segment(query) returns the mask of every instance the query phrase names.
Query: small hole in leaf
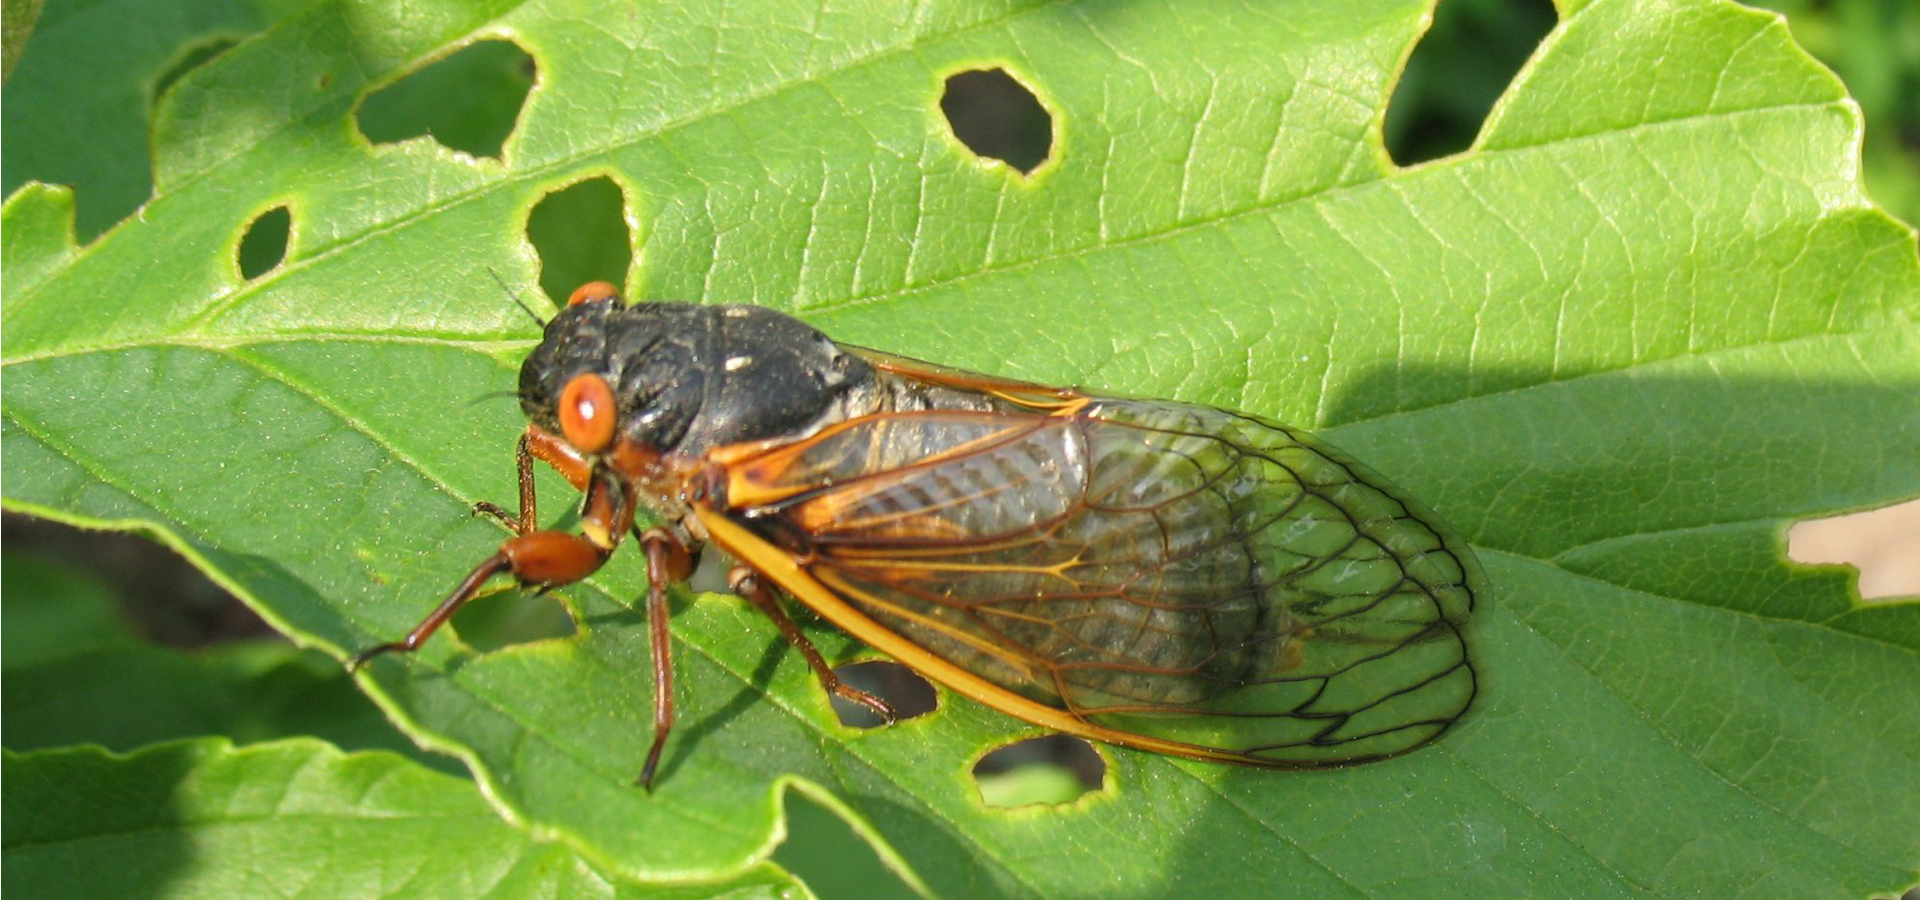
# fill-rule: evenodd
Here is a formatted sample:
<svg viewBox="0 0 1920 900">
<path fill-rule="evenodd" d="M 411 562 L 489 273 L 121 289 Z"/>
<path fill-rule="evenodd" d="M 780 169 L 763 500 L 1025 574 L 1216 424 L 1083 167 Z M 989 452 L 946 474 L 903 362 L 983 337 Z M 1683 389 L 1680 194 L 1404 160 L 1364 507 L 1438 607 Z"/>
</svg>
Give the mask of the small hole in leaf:
<svg viewBox="0 0 1920 900">
<path fill-rule="evenodd" d="M 1858 589 L 1863 600 L 1920 595 L 1920 499 L 1879 509 L 1796 523 L 1788 533 L 1788 557 L 1805 564 L 1842 564 L 1854 567 L 1858 573 Z"/>
<path fill-rule="evenodd" d="M 1389 102 L 1383 133 L 1388 153 L 1398 165 L 1407 166 L 1461 152 L 1471 146 L 1494 103 L 1555 24 L 1556 16 L 1551 0 L 1454 0 L 1438 4 L 1432 26 L 1416 45 Z"/>
<path fill-rule="evenodd" d="M 272 270 L 285 259 L 290 232 L 290 210 L 283 204 L 262 214 L 250 223 L 237 248 L 237 264 L 242 277 L 250 281 Z"/>
<path fill-rule="evenodd" d="M 488 39 L 467 46 L 368 96 L 357 111 L 356 124 L 371 143 L 393 143 L 425 135 L 446 147 L 477 157 L 499 158 L 535 79 L 533 59 L 514 42 Z"/>
<path fill-rule="evenodd" d="M 984 756 L 975 765 L 973 771 L 984 804 L 990 807 L 1009 808 L 1034 805 L 1068 803 L 1087 793 L 1104 788 L 1105 761 L 1087 741 L 1063 733 L 1024 740 L 995 749 Z"/>
<path fill-rule="evenodd" d="M 557 305 L 562 308 L 576 287 L 591 281 L 606 281 L 618 286 L 624 283 L 631 260 L 631 243 L 624 215 L 624 194 L 610 178 L 596 176 L 545 196 L 529 214 L 527 234 L 541 260 L 540 286 Z"/>
<path fill-rule="evenodd" d="M 477 597 L 466 604 L 453 616 L 450 623 L 462 642 L 482 653 L 491 652 L 516 644 L 572 636 L 576 630 L 573 620 L 561 602 L 554 596 L 537 596 L 531 591 L 507 589 Z"/>
<path fill-rule="evenodd" d="M 189 48 L 155 80 L 149 100 L 150 105 L 157 104 L 169 89 L 193 70 L 205 64 L 235 45 L 237 41 L 227 38 L 218 38 Z"/>
<path fill-rule="evenodd" d="M 1001 161 L 1028 175 L 1047 159 L 1052 146 L 1052 118 L 1032 92 L 1003 69 L 964 71 L 947 78 L 940 106 L 954 136 L 976 154 Z"/>
<path fill-rule="evenodd" d="M 878 697 L 892 708 L 898 721 L 926 714 L 937 708 L 937 694 L 930 683 L 907 667 L 894 662 L 874 661 L 838 666 L 834 671 L 844 684 Z M 834 695 L 831 699 L 835 711 L 844 726 L 859 728 L 873 728 L 883 724 L 876 713 L 862 705 Z"/>
</svg>

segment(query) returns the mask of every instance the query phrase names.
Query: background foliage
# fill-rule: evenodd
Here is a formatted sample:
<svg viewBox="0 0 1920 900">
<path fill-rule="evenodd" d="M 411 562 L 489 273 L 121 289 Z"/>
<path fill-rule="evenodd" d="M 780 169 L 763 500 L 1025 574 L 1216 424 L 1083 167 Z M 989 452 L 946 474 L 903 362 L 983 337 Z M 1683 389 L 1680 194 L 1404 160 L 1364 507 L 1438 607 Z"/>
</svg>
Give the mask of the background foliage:
<svg viewBox="0 0 1920 900">
<path fill-rule="evenodd" d="M 1546 44 L 1440 43 L 1402 95 L 1464 98 L 1423 115 L 1384 112 L 1426 4 L 932 4 L 911 19 L 803 2 L 707 16 L 572 4 L 128 3 L 50 5 L 5 89 L 3 473 L 7 508 L 81 525 L 142 531 L 175 547 L 295 641 L 158 648 L 121 626 L 102 584 L 12 556 L 5 565 L 5 888 L 40 896 L 84 873 L 98 892 L 210 897 L 265 890 L 333 895 L 630 893 L 694 879 L 689 896 L 804 890 L 763 858 L 782 837 L 784 788 L 813 799 L 795 820 L 862 833 L 814 872 L 863 859 L 869 878 L 959 896 L 1241 894 L 1365 895 L 1892 894 L 1916 881 L 1920 772 L 1920 606 L 1858 604 L 1843 576 L 1783 564 L 1779 533 L 1791 520 L 1920 493 L 1920 280 L 1912 233 L 1867 202 L 1856 161 L 1860 111 L 1773 19 L 1707 0 L 1565 2 Z M 411 738 L 466 762 L 414 751 L 338 676 L 337 656 L 400 631 L 501 535 L 464 506 L 510 495 L 511 404 L 466 401 L 505 386 L 533 336 L 488 272 L 526 290 L 610 275 L 644 296 L 759 302 L 799 312 L 837 337 L 982 370 L 1250 409 L 1317 428 L 1427 501 L 1475 544 L 1495 586 L 1477 623 L 1489 688 L 1469 725 L 1430 751 L 1354 771 L 1273 776 L 1108 750 L 1108 787 L 1066 808 L 983 810 L 964 770 L 982 751 L 1030 730 L 952 696 L 932 716 L 864 735 L 842 727 L 768 625 L 722 597 L 678 597 L 675 627 L 687 718 L 656 797 L 626 787 L 646 735 L 648 682 L 633 559 L 562 597 L 575 618 L 488 642 L 477 620 L 409 662 L 381 663 L 362 685 Z M 1861 2 L 1791 8 L 1796 31 L 1850 78 L 1867 115 L 1865 187 L 1910 216 L 1914 17 L 1906 4 Z M 949 135 L 937 101 L 947 73 L 996 65 L 1021 77 L 1053 115 L 1054 160 L 1026 177 L 974 156 Z M 450 110 L 444 88 L 361 99 L 452 53 L 465 99 L 533 93 L 492 144 L 497 104 Z M 283 206 L 288 235 L 244 248 L 251 221 Z M 1528 60 L 1515 85 L 1471 66 Z"/>
</svg>

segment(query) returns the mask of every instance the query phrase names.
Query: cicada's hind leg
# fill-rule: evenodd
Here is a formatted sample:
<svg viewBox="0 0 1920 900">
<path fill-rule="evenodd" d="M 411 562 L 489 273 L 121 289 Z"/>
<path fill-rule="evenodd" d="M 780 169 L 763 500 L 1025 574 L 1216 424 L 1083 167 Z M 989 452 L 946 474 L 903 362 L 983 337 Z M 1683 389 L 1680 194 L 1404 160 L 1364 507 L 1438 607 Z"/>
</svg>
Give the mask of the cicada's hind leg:
<svg viewBox="0 0 1920 900">
<path fill-rule="evenodd" d="M 375 657 L 390 652 L 410 652 L 418 648 L 495 575 L 507 572 L 522 584 L 547 590 L 586 578 L 601 567 L 633 520 L 635 499 L 622 481 L 611 474 L 600 474 L 557 441 L 532 427 L 520 440 L 517 456 L 521 509 L 516 517 L 492 504 L 476 504 L 475 511 L 497 517 L 515 531 L 498 552 L 475 568 L 441 603 L 400 640 L 371 647 L 350 657 L 346 665 L 354 671 Z M 563 475 L 587 488 L 581 519 L 583 534 L 537 530 L 532 460 L 536 455 L 554 465 Z"/>
<path fill-rule="evenodd" d="M 891 706 L 879 697 L 845 684 L 825 661 L 813 644 L 799 629 L 785 611 L 777 596 L 751 568 L 737 565 L 727 573 L 730 590 L 747 599 L 771 618 L 789 643 L 800 651 L 828 693 L 868 708 L 885 724 L 892 724 L 898 718 Z"/>
</svg>

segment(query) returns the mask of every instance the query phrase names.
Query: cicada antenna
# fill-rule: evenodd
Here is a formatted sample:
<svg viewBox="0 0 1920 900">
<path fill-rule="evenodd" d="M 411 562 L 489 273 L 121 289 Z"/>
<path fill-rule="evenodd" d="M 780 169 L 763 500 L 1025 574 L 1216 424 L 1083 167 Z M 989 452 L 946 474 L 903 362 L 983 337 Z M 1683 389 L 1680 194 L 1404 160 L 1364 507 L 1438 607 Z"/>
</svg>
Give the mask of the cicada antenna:
<svg viewBox="0 0 1920 900">
<path fill-rule="evenodd" d="M 522 300 L 517 291 L 510 287 L 492 267 L 488 267 L 487 270 L 494 280 L 499 284 L 516 306 L 523 310 L 538 326 L 545 328 L 546 322 Z"/>
<path fill-rule="evenodd" d="M 469 401 L 468 405 L 473 406 L 489 400 L 510 397 L 518 397 L 518 392 L 514 390 L 499 390 L 485 392 L 474 397 Z"/>
</svg>

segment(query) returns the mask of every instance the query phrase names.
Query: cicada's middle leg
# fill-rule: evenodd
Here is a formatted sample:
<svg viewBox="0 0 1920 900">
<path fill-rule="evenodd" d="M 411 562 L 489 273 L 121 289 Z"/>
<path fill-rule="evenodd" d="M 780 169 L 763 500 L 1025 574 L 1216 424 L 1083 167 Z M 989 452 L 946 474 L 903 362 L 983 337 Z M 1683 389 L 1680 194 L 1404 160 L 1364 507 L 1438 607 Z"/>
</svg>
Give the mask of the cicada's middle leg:
<svg viewBox="0 0 1920 900">
<path fill-rule="evenodd" d="M 866 707 L 886 725 L 897 721 L 895 710 L 881 698 L 842 682 L 814 645 L 801 631 L 784 609 L 778 596 L 768 588 L 761 576 L 747 566 L 737 566 L 728 572 L 729 589 L 736 594 L 747 599 L 772 619 L 787 641 L 800 652 L 827 693 Z"/>
<path fill-rule="evenodd" d="M 599 469 L 546 432 L 531 426 L 518 442 L 517 458 L 520 510 L 513 517 L 492 503 L 477 503 L 474 511 L 498 518 L 515 532 L 494 555 L 479 565 L 437 606 L 402 639 L 363 650 L 347 660 L 349 670 L 356 670 L 374 657 L 390 652 L 410 652 L 418 648 L 494 575 L 508 572 L 521 584 L 547 590 L 584 579 L 600 568 L 633 522 L 635 500 L 630 486 L 610 471 Z M 535 455 L 550 464 L 577 487 L 587 491 L 581 516 L 582 534 L 536 529 L 537 515 L 532 465 Z"/>
</svg>

